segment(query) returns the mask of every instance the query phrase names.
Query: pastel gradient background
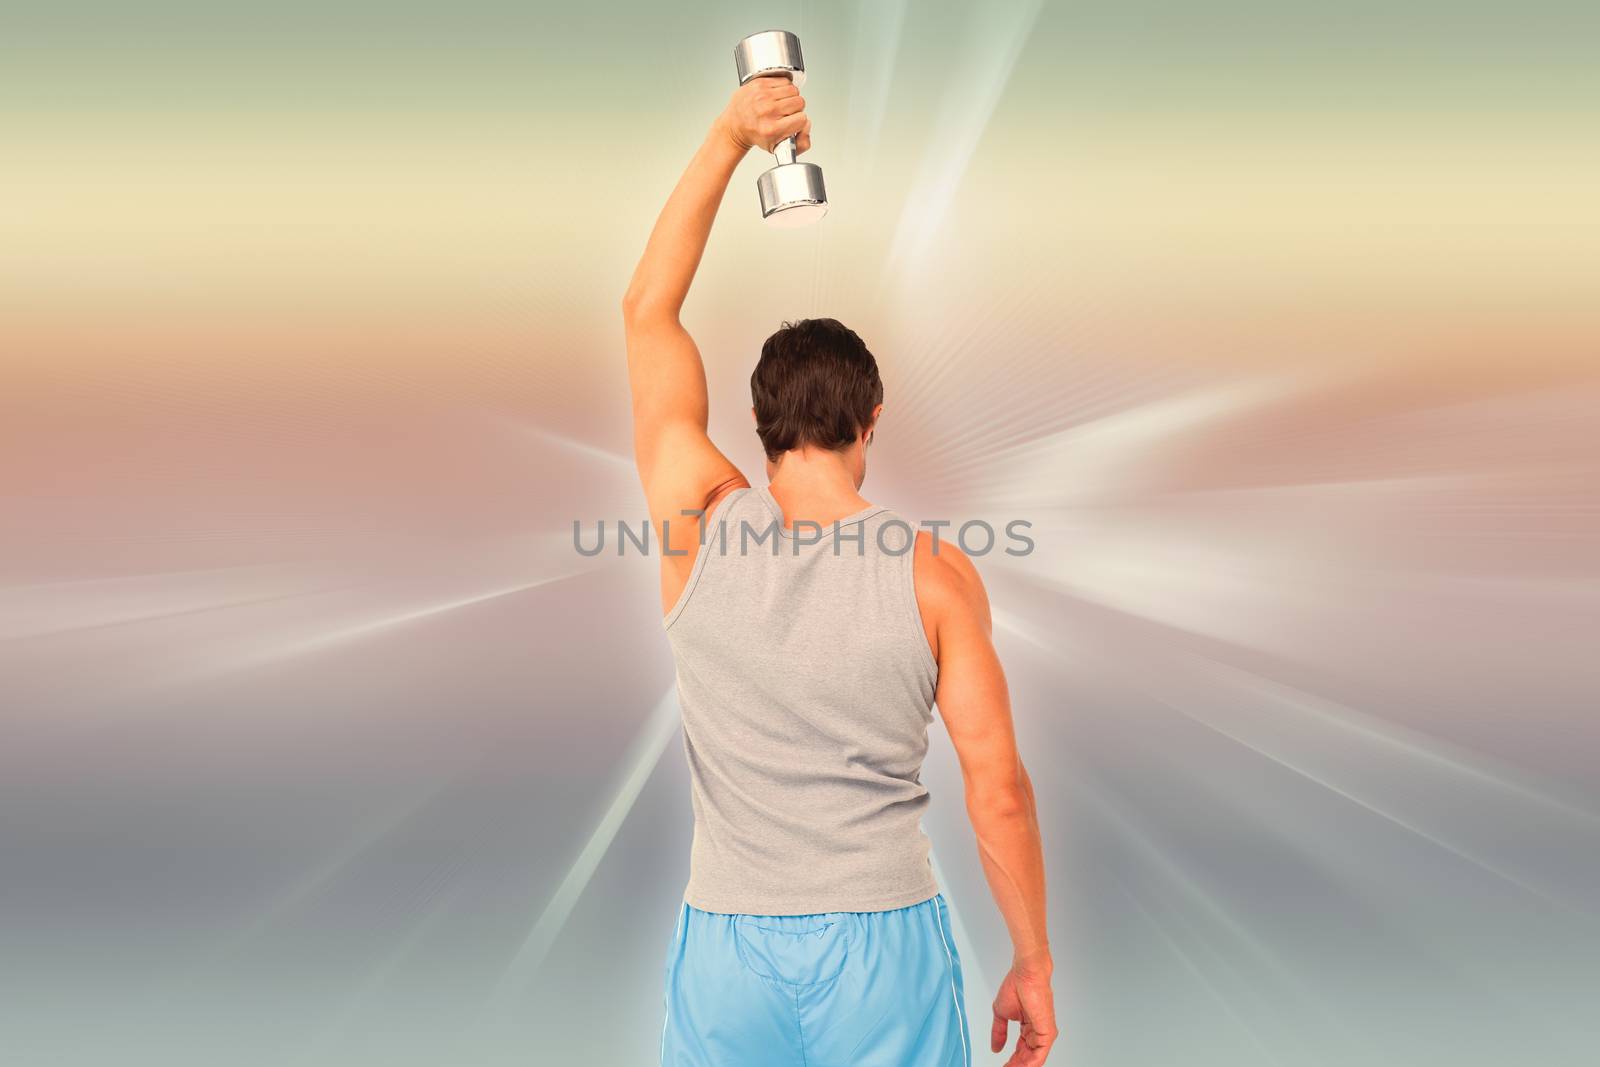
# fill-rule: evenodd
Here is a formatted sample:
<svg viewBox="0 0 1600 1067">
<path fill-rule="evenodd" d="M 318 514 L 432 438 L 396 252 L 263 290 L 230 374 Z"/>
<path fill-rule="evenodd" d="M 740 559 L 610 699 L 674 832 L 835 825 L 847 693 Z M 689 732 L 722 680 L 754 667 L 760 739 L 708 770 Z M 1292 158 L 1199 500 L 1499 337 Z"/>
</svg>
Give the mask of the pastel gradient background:
<svg viewBox="0 0 1600 1067">
<path fill-rule="evenodd" d="M 734 82 L 730 48 L 743 34 L 779 25 L 801 34 L 812 70 L 807 96 L 834 208 L 816 229 L 773 233 L 757 220 L 754 157 L 737 174 L 685 316 L 709 363 L 716 439 L 759 478 L 745 382 L 760 341 L 784 318 L 833 314 L 860 330 L 882 362 L 889 395 L 866 490 L 917 518 L 1032 520 L 1036 554 L 982 559 L 1046 837 L 1066 1066 L 1593 1064 L 1600 979 L 1600 498 L 1600 97 L 1594 5 L 1371 2 L 594 3 L 89 1 L 10 6 L 0 23 L 0 1053 L 8 1065 L 653 1064 L 661 1023 L 660 969 L 687 870 L 690 812 L 651 558 L 577 555 L 571 523 L 642 518 L 630 456 L 618 301 L 656 211 Z M 1009 949 L 978 869 L 947 737 L 934 729 L 928 819 L 980 1033 Z"/>
</svg>

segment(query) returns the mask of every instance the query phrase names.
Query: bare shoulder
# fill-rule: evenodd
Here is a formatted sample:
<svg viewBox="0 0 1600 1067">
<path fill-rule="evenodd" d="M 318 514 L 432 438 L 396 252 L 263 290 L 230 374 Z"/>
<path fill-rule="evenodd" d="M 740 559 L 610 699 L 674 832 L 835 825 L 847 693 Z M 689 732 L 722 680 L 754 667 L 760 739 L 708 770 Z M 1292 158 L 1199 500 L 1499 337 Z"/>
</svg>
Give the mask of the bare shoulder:
<svg viewBox="0 0 1600 1067">
<path fill-rule="evenodd" d="M 915 576 L 919 599 L 925 588 L 932 599 L 969 602 L 975 600 L 986 601 L 984 586 L 976 566 L 968 555 L 950 540 L 941 539 L 936 542 L 933 536 L 925 531 L 918 531 L 915 547 Z"/>
<path fill-rule="evenodd" d="M 990 614 L 986 590 L 976 566 L 968 555 L 949 540 L 936 540 L 928 531 L 918 531 L 914 550 L 914 584 L 919 609 L 930 644 L 937 660 L 940 646 L 940 634 L 954 625 L 979 625 L 986 631 L 990 626 Z"/>
</svg>

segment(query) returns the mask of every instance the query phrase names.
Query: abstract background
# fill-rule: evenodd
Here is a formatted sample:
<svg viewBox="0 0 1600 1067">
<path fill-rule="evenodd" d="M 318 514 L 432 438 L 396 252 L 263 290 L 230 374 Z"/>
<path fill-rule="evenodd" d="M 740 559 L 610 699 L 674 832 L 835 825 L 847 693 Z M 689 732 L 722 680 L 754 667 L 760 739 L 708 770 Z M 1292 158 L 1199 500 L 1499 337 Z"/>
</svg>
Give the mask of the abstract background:
<svg viewBox="0 0 1600 1067">
<path fill-rule="evenodd" d="M 637 521 L 617 303 L 659 204 L 733 86 L 732 43 L 778 25 L 805 42 L 816 148 L 835 203 L 815 229 L 769 232 L 756 217 L 754 156 L 737 174 L 685 315 L 709 364 L 715 438 L 759 479 L 746 382 L 759 342 L 785 318 L 832 314 L 861 331 L 883 365 L 888 395 L 866 491 L 917 518 L 1030 520 L 1035 553 L 981 559 L 1046 838 L 1065 1065 L 1592 1064 L 1600 980 L 1600 558 L 1600 226 L 1596 9 L 1579 4 L 1167 2 L 543 3 L 285 0 L 272 5 L 85 1 L 12 7 L 0 30 L 0 1059 L 17 1064 L 652 1064 L 661 1025 L 661 967 L 686 874 L 690 814 L 651 558 L 575 553 L 572 523 Z M 980 1034 L 1009 947 L 980 875 L 947 738 L 933 728 L 928 823 Z"/>
</svg>

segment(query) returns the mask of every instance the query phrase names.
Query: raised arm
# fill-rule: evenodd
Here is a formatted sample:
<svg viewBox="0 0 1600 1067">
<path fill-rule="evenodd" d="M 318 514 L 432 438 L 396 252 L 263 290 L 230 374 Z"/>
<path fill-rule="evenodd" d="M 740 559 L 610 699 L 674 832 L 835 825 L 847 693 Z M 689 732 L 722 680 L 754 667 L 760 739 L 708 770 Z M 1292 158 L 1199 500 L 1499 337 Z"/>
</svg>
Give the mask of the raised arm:
<svg viewBox="0 0 1600 1067">
<path fill-rule="evenodd" d="M 741 86 L 714 123 L 660 213 L 622 303 L 633 413 L 635 459 L 659 543 L 688 555 L 662 555 L 663 611 L 675 600 L 692 564 L 699 529 L 682 513 L 710 508 L 726 491 L 749 483 L 707 437 L 708 403 L 706 381 L 699 350 L 678 319 L 729 180 L 744 154 L 755 145 L 766 149 L 793 134 L 801 151 L 809 146 L 809 123 L 798 89 L 785 78 L 764 77 Z"/>
<path fill-rule="evenodd" d="M 1012 1019 L 1021 1023 L 1019 1041 L 1007 1067 L 1042 1065 L 1057 1035 L 1051 984 L 1053 964 L 1046 927 L 1046 893 L 1042 848 L 1032 785 L 1018 752 L 1005 677 L 991 638 L 991 617 L 986 591 L 973 563 L 954 546 L 941 541 L 935 554 L 930 536 L 919 534 L 915 562 L 917 597 L 938 665 L 936 703 L 956 750 L 965 785 L 966 805 L 986 879 L 1013 941 L 1014 961 L 995 998 L 990 1051 L 1002 1051 Z"/>
</svg>

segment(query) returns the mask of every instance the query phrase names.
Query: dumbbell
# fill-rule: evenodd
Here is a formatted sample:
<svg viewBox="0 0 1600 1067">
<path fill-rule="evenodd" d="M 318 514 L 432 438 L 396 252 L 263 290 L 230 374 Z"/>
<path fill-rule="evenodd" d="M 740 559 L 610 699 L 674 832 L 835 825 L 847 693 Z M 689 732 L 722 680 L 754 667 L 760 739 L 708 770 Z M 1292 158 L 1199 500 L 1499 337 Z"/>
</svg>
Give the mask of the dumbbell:
<svg viewBox="0 0 1600 1067">
<path fill-rule="evenodd" d="M 790 137 L 773 147 L 773 154 L 779 165 L 759 175 L 757 185 L 763 219 L 770 225 L 787 228 L 803 226 L 820 219 L 827 211 L 828 203 L 821 169 L 813 164 L 796 161 L 797 151 L 794 138 Z M 799 41 L 793 33 L 775 30 L 750 35 L 736 45 L 734 53 L 740 86 L 756 77 L 788 75 L 797 87 L 803 85 L 806 74 Z"/>
</svg>

